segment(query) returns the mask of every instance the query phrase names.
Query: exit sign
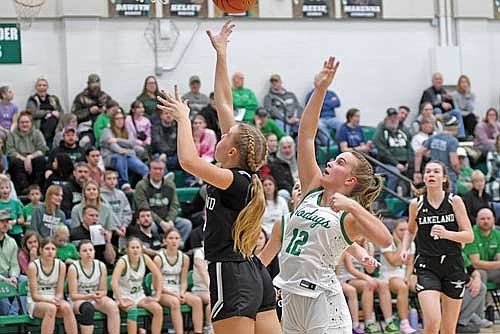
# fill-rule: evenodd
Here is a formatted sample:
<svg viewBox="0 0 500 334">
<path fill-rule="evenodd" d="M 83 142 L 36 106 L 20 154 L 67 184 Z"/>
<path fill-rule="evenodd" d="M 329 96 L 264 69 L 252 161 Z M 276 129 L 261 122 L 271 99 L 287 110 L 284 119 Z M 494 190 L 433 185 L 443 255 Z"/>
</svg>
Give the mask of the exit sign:
<svg viewBox="0 0 500 334">
<path fill-rule="evenodd" d="M 21 49 L 21 31 L 18 25 L 14 23 L 0 24 L 0 64 L 22 64 Z"/>
</svg>

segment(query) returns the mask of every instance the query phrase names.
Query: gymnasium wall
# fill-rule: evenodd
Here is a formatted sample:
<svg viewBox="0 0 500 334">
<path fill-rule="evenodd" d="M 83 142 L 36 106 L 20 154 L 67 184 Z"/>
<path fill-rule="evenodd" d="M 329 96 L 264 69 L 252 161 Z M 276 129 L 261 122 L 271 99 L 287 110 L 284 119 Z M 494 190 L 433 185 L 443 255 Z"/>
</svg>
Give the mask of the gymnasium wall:
<svg viewBox="0 0 500 334">
<path fill-rule="evenodd" d="M 490 0 L 474 0 L 474 7 L 469 0 L 454 0 L 453 36 L 455 47 L 444 49 L 452 55 L 449 59 L 442 56 L 437 21 L 433 20 L 436 9 L 433 0 L 384 0 L 384 20 L 321 20 L 317 21 L 282 19 L 236 20 L 237 27 L 229 47 L 229 70 L 245 72 L 246 87 L 252 88 L 261 102 L 269 87 L 268 77 L 275 72 L 281 74 L 286 88 L 295 92 L 301 101 L 312 87 L 312 76 L 320 69 L 323 59 L 331 54 L 337 56 L 343 63 L 333 87 L 342 100 L 341 115 L 351 106 L 362 109 L 362 123 L 372 125 L 380 121 L 387 107 L 407 104 L 415 111 L 423 89 L 429 86 L 431 74 L 436 70 L 444 71 L 446 84 L 454 85 L 459 74 L 464 72 L 470 76 L 473 90 L 477 96 L 477 108 L 481 115 L 488 106 L 498 107 L 500 87 L 500 21 L 492 20 L 493 6 Z M 34 80 L 42 75 L 50 81 L 51 91 L 62 98 L 64 107 L 68 110 L 75 95 L 83 89 L 88 73 L 95 72 L 101 75 L 103 89 L 127 108 L 142 88 L 144 77 L 154 73 L 154 54 L 145 39 L 144 32 L 150 21 L 146 18 L 107 18 L 107 2 L 103 0 L 49 0 L 39 19 L 34 22 L 31 30 L 22 32 L 23 65 L 0 65 L 0 85 L 7 84 L 13 87 L 16 104 L 24 106 L 27 97 L 32 93 Z M 207 28 L 216 30 L 224 21 L 184 19 L 174 21 L 180 32 L 179 40 L 173 52 L 159 54 L 159 66 L 173 67 L 186 45 L 187 49 L 178 67 L 159 76 L 160 86 L 170 88 L 178 82 L 182 92 L 188 89 L 187 81 L 190 75 L 197 74 L 201 77 L 203 92 L 212 91 L 215 55 L 204 32 Z M 261 15 L 275 16 L 286 11 L 287 0 L 261 0 Z M 12 0 L 0 0 L 0 22 L 15 22 Z M 193 33 L 192 43 L 188 43 Z"/>
</svg>

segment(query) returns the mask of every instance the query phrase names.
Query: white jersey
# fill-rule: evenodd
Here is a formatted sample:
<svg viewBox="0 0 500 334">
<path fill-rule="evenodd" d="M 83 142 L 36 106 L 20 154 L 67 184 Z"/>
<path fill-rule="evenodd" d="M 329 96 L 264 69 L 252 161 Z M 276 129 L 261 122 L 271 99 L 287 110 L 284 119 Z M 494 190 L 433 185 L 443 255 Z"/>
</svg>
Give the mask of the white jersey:
<svg viewBox="0 0 500 334">
<path fill-rule="evenodd" d="M 119 284 L 119 288 L 122 298 L 127 298 L 137 303 L 145 297 L 143 289 L 143 282 L 146 272 L 146 267 L 144 258 L 142 255 L 139 259 L 139 262 L 136 268 L 132 268 L 127 254 L 122 257 L 125 263 L 125 273 L 122 274 L 118 282 Z"/>
<path fill-rule="evenodd" d="M 39 295 L 44 297 L 51 298 L 56 298 L 56 293 L 60 270 L 61 262 L 59 259 L 55 259 L 51 270 L 48 274 L 44 271 L 39 258 L 33 261 L 35 265 L 37 270 L 37 291 Z M 33 312 L 35 304 L 32 298 L 30 289 L 28 287 L 27 296 L 27 300 L 28 312 L 31 318 L 33 316 Z"/>
<path fill-rule="evenodd" d="M 73 263 L 74 268 L 75 266 L 77 277 L 77 290 L 78 294 L 87 295 L 92 294 L 99 290 L 99 286 L 101 275 L 101 264 L 99 260 L 94 259 L 92 263 L 92 271 L 87 274 L 82 266 L 81 261 L 77 261 Z"/>
<path fill-rule="evenodd" d="M 170 263 L 167 256 L 166 251 L 161 251 L 158 255 L 161 261 L 161 265 L 160 270 L 162 275 L 163 281 L 163 288 L 177 294 L 180 294 L 181 286 L 181 274 L 183 262 L 183 255 L 182 251 L 178 250 L 177 253 L 177 257 L 174 263 Z"/>
<path fill-rule="evenodd" d="M 335 274 L 335 269 L 344 250 L 352 243 L 344 232 L 343 221 L 347 212 L 335 212 L 328 206 L 319 206 L 324 190 L 319 188 L 307 194 L 294 212 L 289 220 L 285 225 L 282 246 L 280 254 L 280 273 L 274 280 L 274 285 L 290 293 L 301 295 L 307 297 L 317 298 L 325 289 L 335 293 L 341 293 L 341 287 Z"/>
<path fill-rule="evenodd" d="M 203 261 L 208 272 L 208 264 L 205 260 L 204 251 L 204 247 L 199 247 L 201 248 L 196 248 L 194 251 L 194 260 L 195 264 L 193 267 L 193 286 L 191 290 L 191 291 L 196 292 L 208 292 L 209 288 L 204 280 L 201 275 L 196 265 L 196 261 L 199 259 L 203 260 Z"/>
</svg>

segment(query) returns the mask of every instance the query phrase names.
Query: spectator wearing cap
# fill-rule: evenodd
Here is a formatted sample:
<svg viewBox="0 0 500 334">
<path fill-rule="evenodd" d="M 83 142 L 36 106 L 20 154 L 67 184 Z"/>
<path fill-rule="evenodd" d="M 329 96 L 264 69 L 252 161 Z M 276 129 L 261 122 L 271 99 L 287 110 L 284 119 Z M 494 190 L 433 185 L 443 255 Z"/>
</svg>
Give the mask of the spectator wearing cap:
<svg viewBox="0 0 500 334">
<path fill-rule="evenodd" d="M 336 116 L 336 108 L 341 107 L 341 102 L 339 98 L 335 92 L 327 89 L 326 95 L 323 102 L 322 108 L 320 113 L 320 117 L 318 125 L 318 133 L 317 135 L 322 145 L 327 145 L 329 141 L 334 141 L 330 134 L 332 130 L 338 131 L 342 124 L 342 120 Z M 306 96 L 306 104 L 307 104 L 314 90 L 313 88 Z"/>
<path fill-rule="evenodd" d="M 467 154 L 466 150 L 462 147 L 457 147 L 457 153 L 458 159 L 460 166 L 460 171 L 457 182 L 457 191 L 458 195 L 463 195 L 472 189 L 472 174 L 474 170 L 470 167 L 469 162 L 467 158 Z"/>
<path fill-rule="evenodd" d="M 243 115 L 242 120 L 246 122 L 251 122 L 255 114 L 255 112 L 259 104 L 257 99 L 253 91 L 249 89 L 244 87 L 244 74 L 240 72 L 234 72 L 232 79 L 232 87 L 233 105 L 235 112 L 239 115 Z"/>
<path fill-rule="evenodd" d="M 20 269 L 18 261 L 18 247 L 14 239 L 7 234 L 10 228 L 10 214 L 8 210 L 0 210 L 0 281 L 12 284 L 17 288 L 18 283 L 22 281 L 26 281 L 26 276 L 20 276 Z M 8 298 L 2 298 L 0 301 L 0 315 L 19 315 L 19 305 L 16 297 L 11 300 Z M 24 307 L 26 305 L 25 296 L 21 301 Z"/>
<path fill-rule="evenodd" d="M 189 78 L 189 83 L 190 91 L 181 96 L 182 100 L 188 100 L 188 104 L 190 109 L 190 119 L 193 120 L 195 115 L 201 112 L 201 110 L 209 104 L 209 100 L 208 96 L 200 92 L 201 85 L 201 81 L 199 75 L 194 75 Z"/>
<path fill-rule="evenodd" d="M 357 108 L 352 108 L 347 111 L 346 116 L 346 122 L 339 129 L 337 133 L 337 141 L 339 144 L 340 152 L 345 152 L 353 149 L 367 153 L 371 150 L 372 146 L 372 141 L 366 141 L 363 131 L 359 124 L 360 124 L 360 112 Z"/>
<path fill-rule="evenodd" d="M 48 94 L 49 85 L 47 79 L 39 78 L 35 84 L 35 89 L 36 93 L 28 98 L 26 109 L 31 110 L 33 117 L 33 124 L 35 128 L 41 130 L 47 143 L 51 143 L 54 137 L 59 118 L 63 111 L 59 98 L 55 95 Z"/>
<path fill-rule="evenodd" d="M 256 111 L 253 120 L 249 123 L 253 124 L 256 128 L 260 130 L 263 135 L 266 136 L 271 133 L 274 133 L 278 138 L 278 140 L 285 136 L 285 132 L 279 127 L 273 119 L 269 119 L 267 110 L 263 107 L 259 107 Z"/>
<path fill-rule="evenodd" d="M 399 120 L 398 111 L 394 108 L 388 108 L 386 112 L 387 116 L 377 127 L 373 140 L 373 144 L 377 150 L 377 159 L 384 164 L 386 168 L 395 172 L 409 175 L 412 168 L 411 162 L 412 162 L 414 153 L 411 147 L 411 141 L 407 133 L 399 127 Z M 398 182 L 398 178 L 394 175 L 378 165 L 375 171 L 386 174 L 386 187 L 394 191 L 396 190 Z"/>
<path fill-rule="evenodd" d="M 443 132 L 432 136 L 424 142 L 423 147 L 416 153 L 415 164 L 415 172 L 414 176 L 415 182 L 419 183 L 422 182 L 422 175 L 420 171 L 422 160 L 422 156 L 430 153 L 430 159 L 440 161 L 446 165 L 448 177 L 451 185 L 451 192 L 455 194 L 457 193 L 457 177 L 460 172 L 460 166 L 457 154 L 457 150 L 459 143 L 456 137 L 459 129 L 459 123 L 455 116 L 447 114 L 442 118 L 443 128 Z"/>
<path fill-rule="evenodd" d="M 107 104 L 111 97 L 101 89 L 101 82 L 100 77 L 96 74 L 89 74 L 87 82 L 87 87 L 75 97 L 71 111 L 77 116 L 78 124 L 78 131 L 81 137 L 88 136 L 91 145 L 95 145 L 95 139 L 93 133 L 93 125 L 99 115 L 104 111 Z"/>
<path fill-rule="evenodd" d="M 422 95 L 420 103 L 429 102 L 433 105 L 433 114 L 447 114 L 453 116 L 457 119 L 458 124 L 457 133 L 458 138 L 465 138 L 465 130 L 463 121 L 462 114 L 459 110 L 455 108 L 452 95 L 443 87 L 443 77 L 441 73 L 435 73 L 432 77 L 432 86 L 425 90 Z"/>
<path fill-rule="evenodd" d="M 299 122 L 303 111 L 303 109 L 294 93 L 287 90 L 283 87 L 281 77 L 277 74 L 273 74 L 270 79 L 271 86 L 270 86 L 268 94 L 266 94 L 264 101 L 264 108 L 269 111 L 270 118 L 274 120 L 278 126 L 284 130 L 287 135 L 293 134 L 297 135 Z"/>
<path fill-rule="evenodd" d="M 63 139 L 60 143 L 60 145 L 52 150 L 49 155 L 47 163 L 47 170 L 44 177 L 48 178 L 52 171 L 51 171 L 54 160 L 57 156 L 63 154 L 68 156 L 73 164 L 85 161 L 85 151 L 79 146 L 77 137 L 76 128 L 70 125 L 63 128 Z"/>
</svg>

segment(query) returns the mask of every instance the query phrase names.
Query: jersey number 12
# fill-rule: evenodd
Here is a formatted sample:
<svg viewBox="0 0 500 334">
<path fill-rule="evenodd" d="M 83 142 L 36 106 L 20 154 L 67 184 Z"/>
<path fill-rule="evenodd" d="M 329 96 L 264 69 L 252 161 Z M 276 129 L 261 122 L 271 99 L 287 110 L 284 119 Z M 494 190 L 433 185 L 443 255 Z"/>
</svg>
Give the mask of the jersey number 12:
<svg viewBox="0 0 500 334">
<path fill-rule="evenodd" d="M 300 231 L 296 228 L 297 229 L 293 229 L 293 234 L 292 238 L 285 251 L 285 252 L 295 256 L 299 256 L 301 252 L 301 247 L 303 247 L 306 243 L 308 239 L 309 235 L 307 231 Z"/>
</svg>

